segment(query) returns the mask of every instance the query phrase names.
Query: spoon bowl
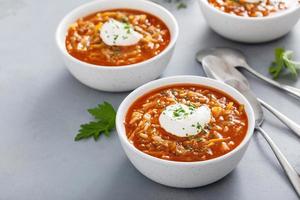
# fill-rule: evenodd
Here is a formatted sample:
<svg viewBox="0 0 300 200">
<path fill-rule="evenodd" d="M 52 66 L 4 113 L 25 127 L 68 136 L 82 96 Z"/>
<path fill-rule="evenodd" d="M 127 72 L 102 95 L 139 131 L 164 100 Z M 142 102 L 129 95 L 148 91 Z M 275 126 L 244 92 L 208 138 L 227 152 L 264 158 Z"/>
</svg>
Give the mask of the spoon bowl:
<svg viewBox="0 0 300 200">
<path fill-rule="evenodd" d="M 226 64 L 225 59 L 212 55 L 204 56 L 204 58 L 200 51 L 198 60 L 202 65 L 204 70 L 207 76 L 213 78 L 220 80 L 224 82 L 228 82 L 235 87 L 240 88 L 244 92 L 248 92 L 250 100 L 255 110 L 259 111 L 257 114 L 261 116 L 256 116 L 256 120 L 257 119 L 263 116 L 261 105 L 263 106 L 277 117 L 281 121 L 288 127 L 297 135 L 300 137 L 300 125 L 295 122 L 262 100 L 257 98 L 258 99 L 251 99 L 251 97 L 256 97 L 250 89 L 250 86 L 248 81 L 236 68 L 230 67 Z M 261 118 L 261 122 L 256 122 L 261 126 L 263 120 Z M 237 81 L 235 81 L 238 80 L 238 84 Z"/>
<path fill-rule="evenodd" d="M 225 62 L 227 66 L 226 70 L 230 71 L 234 71 L 235 70 L 230 70 L 230 68 L 240 68 L 244 69 L 249 72 L 253 75 L 260 79 L 265 81 L 270 84 L 278 88 L 287 92 L 300 100 L 300 89 L 291 86 L 285 85 L 268 78 L 261 74 L 257 72 L 252 68 L 249 65 L 246 60 L 246 58 L 243 53 L 239 50 L 231 48 L 219 47 L 221 48 L 213 48 L 204 50 L 200 50 L 197 54 L 197 59 L 201 64 L 206 56 L 213 55 L 217 57 L 222 58 L 223 62 Z"/>
</svg>

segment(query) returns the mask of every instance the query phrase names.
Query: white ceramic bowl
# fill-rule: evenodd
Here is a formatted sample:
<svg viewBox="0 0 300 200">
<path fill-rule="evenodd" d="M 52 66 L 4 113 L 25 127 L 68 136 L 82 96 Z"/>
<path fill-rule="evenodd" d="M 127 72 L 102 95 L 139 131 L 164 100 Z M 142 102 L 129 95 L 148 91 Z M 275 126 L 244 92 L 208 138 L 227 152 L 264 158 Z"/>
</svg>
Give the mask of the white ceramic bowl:
<svg viewBox="0 0 300 200">
<path fill-rule="evenodd" d="M 221 82 L 212 79 L 195 76 L 175 76 L 152 81 L 142 86 L 135 90 L 127 96 L 121 104 L 118 110 L 116 120 L 116 126 L 120 141 L 129 159 L 138 170 L 143 174 L 154 181 L 168 186 L 184 188 L 198 187 L 212 183 L 222 178 L 233 170 L 239 162 L 244 154 L 254 130 L 254 113 L 248 101 L 235 89 Z M 136 148 L 128 141 L 125 130 L 124 123 L 126 114 L 129 108 L 136 99 L 152 90 L 163 86 L 177 84 L 180 83 L 187 83 L 198 84 L 211 87 L 216 88 L 230 95 L 239 102 L 245 105 L 245 109 L 248 117 L 248 128 L 247 133 L 240 145 L 230 152 L 220 157 L 205 161 L 189 162 L 184 162 L 170 161 L 157 158 L 144 153 Z"/>
<path fill-rule="evenodd" d="M 300 17 L 300 8 L 296 6 L 276 14 L 270 16 L 253 18 L 247 17 L 238 16 L 220 11 L 213 6 L 209 4 L 207 0 L 198 0 L 200 7 L 205 18 L 209 26 L 216 32 L 226 38 L 237 41 L 241 42 L 252 43 L 264 42 L 273 40 L 283 36 L 289 32 L 298 21 Z"/>
<path fill-rule="evenodd" d="M 78 79 L 79 81 L 88 86 L 96 89 L 115 92 L 120 91 L 126 91 L 134 89 L 139 86 L 156 78 L 164 71 L 172 55 L 178 35 L 178 25 L 173 15 L 163 7 L 149 1 L 141 0 L 103 0 L 99 1 L 94 1 L 83 5 L 75 9 L 63 18 L 58 27 L 56 33 L 56 41 L 65 63 L 72 75 Z M 166 24 L 170 31 L 171 35 L 171 40 L 168 46 L 158 55 L 143 62 L 134 64 L 116 67 L 109 67 L 90 64 L 79 60 L 71 56 L 67 51 L 65 45 L 65 37 L 70 24 L 74 23 L 78 19 L 94 12 L 111 9 L 115 9 L 118 8 L 126 8 L 140 10 L 154 15 L 158 17 Z"/>
</svg>

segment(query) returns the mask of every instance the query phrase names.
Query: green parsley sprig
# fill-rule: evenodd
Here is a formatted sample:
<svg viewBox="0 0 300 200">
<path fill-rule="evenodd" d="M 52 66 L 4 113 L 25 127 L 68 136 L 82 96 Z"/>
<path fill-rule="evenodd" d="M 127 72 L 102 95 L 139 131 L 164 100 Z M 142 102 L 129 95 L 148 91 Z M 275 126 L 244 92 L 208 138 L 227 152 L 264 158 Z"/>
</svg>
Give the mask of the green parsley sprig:
<svg viewBox="0 0 300 200">
<path fill-rule="evenodd" d="M 103 104 L 99 104 L 98 106 L 94 108 L 88 109 L 88 111 L 95 119 L 96 120 L 85 124 L 82 124 L 80 127 L 79 133 L 76 135 L 75 140 L 76 141 L 83 139 L 87 139 L 88 138 L 93 137 L 95 141 L 97 141 L 102 133 L 106 136 L 109 136 L 111 131 L 115 128 L 115 122 L 116 112 L 111 104 L 104 102 Z"/>
<path fill-rule="evenodd" d="M 180 10 L 178 9 L 183 9 L 187 8 L 187 4 L 183 2 L 179 2 L 177 5 L 177 9 Z"/>
<path fill-rule="evenodd" d="M 187 8 L 187 4 L 182 0 L 164 0 L 165 2 L 170 3 L 175 3 L 178 10 L 180 9 L 184 9 Z"/>
<path fill-rule="evenodd" d="M 269 68 L 269 72 L 273 77 L 273 79 L 277 79 L 283 72 L 287 70 L 295 77 L 299 76 L 297 70 L 300 70 L 300 62 L 297 62 L 292 60 L 293 56 L 293 51 L 286 50 L 282 48 L 276 48 L 274 52 L 275 56 L 275 62 L 274 60 Z"/>
</svg>

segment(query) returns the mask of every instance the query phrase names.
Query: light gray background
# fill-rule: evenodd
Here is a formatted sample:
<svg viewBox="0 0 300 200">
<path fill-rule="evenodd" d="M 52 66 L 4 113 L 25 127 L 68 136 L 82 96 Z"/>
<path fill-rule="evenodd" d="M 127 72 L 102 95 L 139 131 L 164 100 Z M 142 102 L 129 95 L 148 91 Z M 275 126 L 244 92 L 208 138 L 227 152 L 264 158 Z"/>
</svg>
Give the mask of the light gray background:
<svg viewBox="0 0 300 200">
<path fill-rule="evenodd" d="M 92 140 L 76 142 L 72 141 L 80 125 L 92 119 L 85 110 L 105 100 L 112 103 L 116 109 L 123 99 L 128 93 L 107 93 L 94 90 L 83 85 L 73 78 L 64 66 L 54 40 L 54 33 L 60 19 L 72 9 L 86 2 L 86 0 L 45 1 L 37 0 L 0 0 L 0 137 L 0 200 L 54 200 L 82 200 L 163 199 L 247 200 L 284 199 L 297 199 L 296 195 L 274 156 L 260 135 L 254 135 L 246 154 L 238 166 L 230 175 L 216 183 L 205 187 L 193 189 L 178 189 L 166 187 L 151 181 L 138 172 L 125 156 L 115 132 L 108 138 L 102 137 L 97 143 Z M 222 38 L 209 29 L 203 18 L 195 0 L 187 0 L 188 9 L 176 10 L 175 6 L 163 3 L 177 18 L 180 28 L 180 35 L 175 53 L 167 69 L 162 76 L 181 75 L 196 75 L 203 76 L 203 71 L 193 56 L 200 48 L 219 46 L 237 47 L 245 52 L 252 67 L 263 74 L 268 75 L 267 68 L 273 58 L 273 48 L 284 47 L 296 51 L 296 57 L 300 60 L 300 23 L 295 27 L 292 32 L 285 37 L 270 43 L 249 45 L 232 42 Z M 267 119 L 264 126 L 295 168 L 300 172 L 300 140 L 268 112 L 265 112 Z M 299 123 L 300 102 L 289 96 L 248 75 L 253 89 L 257 95 Z M 300 87 L 300 83 L 291 80 L 287 83 Z"/>
</svg>

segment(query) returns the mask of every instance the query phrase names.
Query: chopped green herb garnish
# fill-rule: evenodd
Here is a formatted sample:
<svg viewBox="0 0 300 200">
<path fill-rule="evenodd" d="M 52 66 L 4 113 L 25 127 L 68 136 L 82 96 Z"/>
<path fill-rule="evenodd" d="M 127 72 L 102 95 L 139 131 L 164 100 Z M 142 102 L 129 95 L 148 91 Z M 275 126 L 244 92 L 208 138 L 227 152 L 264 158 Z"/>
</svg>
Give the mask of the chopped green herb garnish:
<svg viewBox="0 0 300 200">
<path fill-rule="evenodd" d="M 114 39 L 113 37 L 114 43 L 115 43 L 119 36 L 120 35 L 114 35 Z"/>
<path fill-rule="evenodd" d="M 129 23 L 125 23 L 124 28 L 126 31 L 127 29 L 127 33 L 128 35 L 131 31 L 131 28 Z"/>
<path fill-rule="evenodd" d="M 194 111 L 195 110 L 195 106 L 191 105 L 189 106 L 189 110 Z"/>
<path fill-rule="evenodd" d="M 180 116 L 178 115 L 180 114 L 175 112 L 172 114 L 176 117 Z"/>
<path fill-rule="evenodd" d="M 115 119 L 116 113 L 114 109 L 110 103 L 104 102 L 103 104 L 99 104 L 96 108 L 88 109 L 88 111 L 96 120 L 90 122 L 86 124 L 82 124 L 80 127 L 79 133 L 76 135 L 75 140 L 76 141 L 83 139 L 87 139 L 88 138 L 93 137 L 95 141 L 98 140 L 99 136 L 103 133 L 107 136 L 109 136 L 111 131 L 115 128 Z"/>
<path fill-rule="evenodd" d="M 181 107 L 177 108 L 176 110 L 174 110 L 173 114 L 176 118 L 177 117 L 184 115 L 185 116 L 189 113 L 185 113 L 187 112 Z"/>
<path fill-rule="evenodd" d="M 198 121 L 196 125 L 197 130 L 202 130 L 202 127 L 200 123 Z"/>
</svg>

